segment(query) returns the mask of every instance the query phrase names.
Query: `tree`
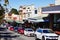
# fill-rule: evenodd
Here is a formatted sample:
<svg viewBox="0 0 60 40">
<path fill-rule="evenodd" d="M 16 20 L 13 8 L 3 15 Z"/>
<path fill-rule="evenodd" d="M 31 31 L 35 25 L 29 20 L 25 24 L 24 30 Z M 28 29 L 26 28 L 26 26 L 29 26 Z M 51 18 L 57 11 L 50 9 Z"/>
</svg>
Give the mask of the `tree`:
<svg viewBox="0 0 60 40">
<path fill-rule="evenodd" d="M 10 3 L 9 2 L 8 0 L 4 0 L 6 5 Z"/>
<path fill-rule="evenodd" d="M 17 10 L 17 9 L 12 8 L 10 12 L 10 13 L 15 14 L 19 15 L 17 14 L 19 14 Z"/>
<path fill-rule="evenodd" d="M 8 3 L 9 5 L 9 1 L 8 0 L 4 0 L 4 4 L 6 7 Z M 0 0 L 1 1 L 3 0 Z"/>
<path fill-rule="evenodd" d="M 3 11 L 5 11 L 3 7 L 3 5 L 2 7 L 0 3 L 0 16 L 2 16 L 5 12 Z"/>
<path fill-rule="evenodd" d="M 5 11 L 3 7 L 3 5 L 2 7 L 0 3 L 0 24 L 1 24 L 4 17 Z"/>
</svg>

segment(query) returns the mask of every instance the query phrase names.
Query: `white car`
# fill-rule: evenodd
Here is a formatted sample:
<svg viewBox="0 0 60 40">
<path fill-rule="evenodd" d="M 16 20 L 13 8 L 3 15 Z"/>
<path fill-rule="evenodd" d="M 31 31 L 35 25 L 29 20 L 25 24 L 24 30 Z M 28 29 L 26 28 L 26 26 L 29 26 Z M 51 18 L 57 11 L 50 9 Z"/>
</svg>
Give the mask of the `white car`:
<svg viewBox="0 0 60 40">
<path fill-rule="evenodd" d="M 35 35 L 35 40 L 39 40 L 37 39 L 44 40 L 58 40 L 58 35 L 56 34 L 50 29 L 45 28 L 45 29 L 40 28 L 36 30 Z"/>
<path fill-rule="evenodd" d="M 29 36 L 34 36 L 34 30 L 31 28 L 25 28 L 24 33 L 24 35 Z"/>
</svg>

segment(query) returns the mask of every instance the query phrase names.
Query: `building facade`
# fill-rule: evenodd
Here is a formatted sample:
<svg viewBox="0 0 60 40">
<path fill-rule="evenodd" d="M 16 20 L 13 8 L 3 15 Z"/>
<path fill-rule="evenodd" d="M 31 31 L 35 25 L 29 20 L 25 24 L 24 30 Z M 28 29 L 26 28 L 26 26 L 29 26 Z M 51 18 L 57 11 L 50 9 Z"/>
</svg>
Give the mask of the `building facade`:
<svg viewBox="0 0 60 40">
<path fill-rule="evenodd" d="M 42 8 L 40 6 L 37 11 L 38 11 L 38 14 L 41 18 L 46 17 L 49 15 L 47 14 L 42 13 Z"/>
<path fill-rule="evenodd" d="M 8 20 L 9 22 L 9 20 L 14 21 L 12 20 L 16 21 L 19 21 L 19 15 L 11 14 L 11 15 L 7 13 L 6 12 L 5 17 L 4 19 Z"/>
<path fill-rule="evenodd" d="M 34 5 L 23 5 L 25 6 L 20 6 L 19 10 L 20 18 L 21 20 L 31 18 L 38 16 L 39 16 L 38 12 L 38 8 L 37 10 Z"/>
<path fill-rule="evenodd" d="M 55 5 L 60 5 L 60 0 L 55 0 Z"/>
</svg>

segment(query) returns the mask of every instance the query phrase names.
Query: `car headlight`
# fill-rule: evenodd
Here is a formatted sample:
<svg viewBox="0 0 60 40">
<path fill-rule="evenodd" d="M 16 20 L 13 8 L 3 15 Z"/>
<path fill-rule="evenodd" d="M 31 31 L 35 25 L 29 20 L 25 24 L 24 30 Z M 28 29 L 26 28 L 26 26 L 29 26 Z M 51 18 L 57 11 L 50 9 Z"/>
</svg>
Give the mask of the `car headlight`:
<svg viewBox="0 0 60 40">
<path fill-rule="evenodd" d="M 44 35 L 45 37 L 49 37 L 50 36 Z"/>
<path fill-rule="evenodd" d="M 48 37 L 50 36 L 45 36 Z"/>
</svg>

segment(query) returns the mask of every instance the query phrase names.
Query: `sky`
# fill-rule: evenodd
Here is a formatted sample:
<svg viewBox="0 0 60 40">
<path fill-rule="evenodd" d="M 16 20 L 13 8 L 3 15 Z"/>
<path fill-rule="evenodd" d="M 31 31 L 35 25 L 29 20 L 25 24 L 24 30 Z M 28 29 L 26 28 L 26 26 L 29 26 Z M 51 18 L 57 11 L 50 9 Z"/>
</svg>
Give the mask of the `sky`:
<svg viewBox="0 0 60 40">
<path fill-rule="evenodd" d="M 29 5 L 34 4 L 34 5 L 36 8 L 41 7 L 42 7 L 46 6 L 50 4 L 54 4 L 55 2 L 55 0 L 9 0 L 9 5 L 7 6 L 9 9 L 14 8 L 18 10 L 20 9 L 18 8 L 22 5 Z M 4 4 L 3 0 L 0 2 L 3 4 Z"/>
</svg>

